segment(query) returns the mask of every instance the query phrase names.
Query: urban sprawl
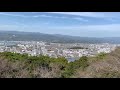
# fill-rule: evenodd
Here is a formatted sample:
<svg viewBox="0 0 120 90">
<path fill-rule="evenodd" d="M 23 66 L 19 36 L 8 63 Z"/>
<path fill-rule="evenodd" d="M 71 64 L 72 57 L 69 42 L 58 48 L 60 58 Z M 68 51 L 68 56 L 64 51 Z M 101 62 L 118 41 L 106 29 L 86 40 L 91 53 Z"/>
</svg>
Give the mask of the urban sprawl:
<svg viewBox="0 0 120 90">
<path fill-rule="evenodd" d="M 111 44 L 107 43 L 97 44 L 92 44 L 76 43 L 63 43 L 65 44 L 61 43 L 50 43 L 41 41 L 37 42 L 39 41 L 0 41 L 0 52 L 11 52 L 23 54 L 27 53 L 29 55 L 33 56 L 44 55 L 56 58 L 59 57 L 64 57 L 69 61 L 73 61 L 83 56 L 94 56 L 102 52 L 106 53 L 110 53 L 111 51 L 116 50 L 114 49 L 118 46 L 120 46 L 119 44 Z"/>
</svg>

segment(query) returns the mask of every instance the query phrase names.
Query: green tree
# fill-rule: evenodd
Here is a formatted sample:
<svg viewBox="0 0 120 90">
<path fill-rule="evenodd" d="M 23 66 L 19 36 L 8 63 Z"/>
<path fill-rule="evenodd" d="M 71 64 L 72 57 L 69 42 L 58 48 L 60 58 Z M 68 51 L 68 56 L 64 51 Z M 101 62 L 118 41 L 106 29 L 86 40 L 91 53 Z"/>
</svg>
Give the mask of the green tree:
<svg viewBox="0 0 120 90">
<path fill-rule="evenodd" d="M 103 58 L 107 55 L 106 54 L 102 52 L 97 55 L 97 60 L 101 59 L 105 59 Z"/>
<path fill-rule="evenodd" d="M 82 56 L 80 59 L 75 61 L 74 64 L 75 69 L 77 69 L 81 68 L 83 70 L 89 65 L 88 62 L 88 58 L 86 56 Z"/>
</svg>

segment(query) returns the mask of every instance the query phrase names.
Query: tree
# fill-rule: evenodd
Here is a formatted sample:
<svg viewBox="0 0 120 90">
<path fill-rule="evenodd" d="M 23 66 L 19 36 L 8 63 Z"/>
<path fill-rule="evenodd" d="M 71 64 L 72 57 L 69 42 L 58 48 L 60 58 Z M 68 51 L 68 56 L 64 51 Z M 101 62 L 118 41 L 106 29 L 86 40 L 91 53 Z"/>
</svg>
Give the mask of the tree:
<svg viewBox="0 0 120 90">
<path fill-rule="evenodd" d="M 86 56 L 82 56 L 80 59 L 75 61 L 74 63 L 75 69 L 81 68 L 83 71 L 88 65 L 88 58 Z"/>
</svg>

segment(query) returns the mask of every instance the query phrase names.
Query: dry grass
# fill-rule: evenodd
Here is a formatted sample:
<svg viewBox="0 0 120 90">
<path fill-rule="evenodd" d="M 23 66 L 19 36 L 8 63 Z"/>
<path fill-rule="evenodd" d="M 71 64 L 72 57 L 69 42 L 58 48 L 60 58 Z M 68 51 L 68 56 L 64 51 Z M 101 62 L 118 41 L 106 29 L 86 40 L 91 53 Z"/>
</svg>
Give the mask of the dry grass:
<svg viewBox="0 0 120 90">
<path fill-rule="evenodd" d="M 112 72 L 115 72 L 119 74 L 120 72 L 120 49 L 119 48 L 117 49 L 111 53 L 107 55 L 104 59 L 105 60 L 100 60 L 91 64 L 87 69 L 86 72 L 91 72 L 92 73 L 92 77 L 105 77 L 103 76 L 105 73 L 109 73 L 110 75 L 110 73 L 115 74 Z M 118 76 L 114 76 L 113 74 L 113 77 L 120 77 Z"/>
<path fill-rule="evenodd" d="M 50 67 L 52 68 L 49 69 L 45 67 L 39 67 L 35 69 L 34 69 L 33 73 L 34 77 L 39 78 L 59 78 L 61 75 L 61 71 L 59 67 L 59 65 L 55 64 L 51 64 Z"/>
<path fill-rule="evenodd" d="M 28 72 L 27 70 L 23 68 L 25 64 L 21 62 L 17 62 L 15 63 L 7 61 L 9 60 L 0 59 L 0 78 L 25 78 L 29 77 Z"/>
<path fill-rule="evenodd" d="M 45 67 L 39 66 L 34 67 L 30 70 L 27 68 L 29 68 L 29 64 L 25 64 L 27 63 L 24 61 L 20 61 L 12 62 L 2 57 L 0 57 L 0 78 L 32 78 L 30 77 L 35 78 L 60 78 L 61 76 L 61 74 L 63 70 L 61 70 L 61 65 L 57 63 L 51 63 L 50 62 L 49 67 Z M 76 69 L 76 72 L 70 77 L 75 78 L 108 78 L 106 77 L 115 78 L 120 78 L 120 48 L 117 49 L 109 54 L 107 54 L 107 56 L 103 59 L 96 60 L 96 58 L 95 57 L 89 58 L 89 65 L 84 71 L 80 69 Z"/>
<path fill-rule="evenodd" d="M 89 58 L 89 65 L 86 69 L 85 71 L 81 71 L 79 68 L 74 75 L 73 76 L 73 77 L 78 78 L 108 78 L 106 77 L 113 78 L 120 78 L 120 48 L 117 48 L 117 49 L 109 54 L 107 54 L 107 56 L 103 59 L 96 60 L 95 57 Z"/>
</svg>

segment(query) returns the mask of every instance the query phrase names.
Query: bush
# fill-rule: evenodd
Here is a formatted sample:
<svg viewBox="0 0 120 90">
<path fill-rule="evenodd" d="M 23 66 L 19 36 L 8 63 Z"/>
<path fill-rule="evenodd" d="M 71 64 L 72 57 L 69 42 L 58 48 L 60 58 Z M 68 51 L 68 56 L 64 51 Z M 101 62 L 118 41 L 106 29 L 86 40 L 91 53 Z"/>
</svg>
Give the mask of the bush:
<svg viewBox="0 0 120 90">
<path fill-rule="evenodd" d="M 75 72 L 74 63 L 72 62 L 70 62 L 66 67 L 64 71 L 61 76 L 63 78 L 67 78 L 71 77 L 74 73 Z"/>
<path fill-rule="evenodd" d="M 88 58 L 85 56 L 81 57 L 78 61 L 77 59 L 74 63 L 76 64 L 74 64 L 76 69 L 80 68 L 84 70 L 88 65 Z"/>
<path fill-rule="evenodd" d="M 32 78 L 39 77 L 61 77 L 66 78 L 70 77 L 75 73 L 77 69 L 83 69 L 87 67 L 88 66 L 88 62 L 86 61 L 88 61 L 87 57 L 84 56 L 74 62 L 67 63 L 69 62 L 63 57 L 55 58 L 51 58 L 47 56 L 39 55 L 41 56 L 28 56 L 28 54 L 22 54 L 6 52 L 2 52 L 4 53 L 0 53 L 0 56 L 3 57 L 4 61 L 5 61 L 7 62 L 2 64 L 6 66 L 5 67 L 0 70 L 4 72 L 0 72 L 1 77 L 15 77 L 13 78 L 20 77 L 34 77 Z"/>
<path fill-rule="evenodd" d="M 103 53 L 101 53 L 97 55 L 97 60 L 100 59 L 104 59 L 107 54 L 106 54 L 102 52 Z"/>
<path fill-rule="evenodd" d="M 76 71 L 78 69 L 84 70 L 88 65 L 88 60 L 86 56 L 81 57 L 80 59 L 73 62 L 70 62 L 67 66 L 65 70 L 62 75 L 62 77 L 68 78 L 72 76 Z"/>
</svg>

